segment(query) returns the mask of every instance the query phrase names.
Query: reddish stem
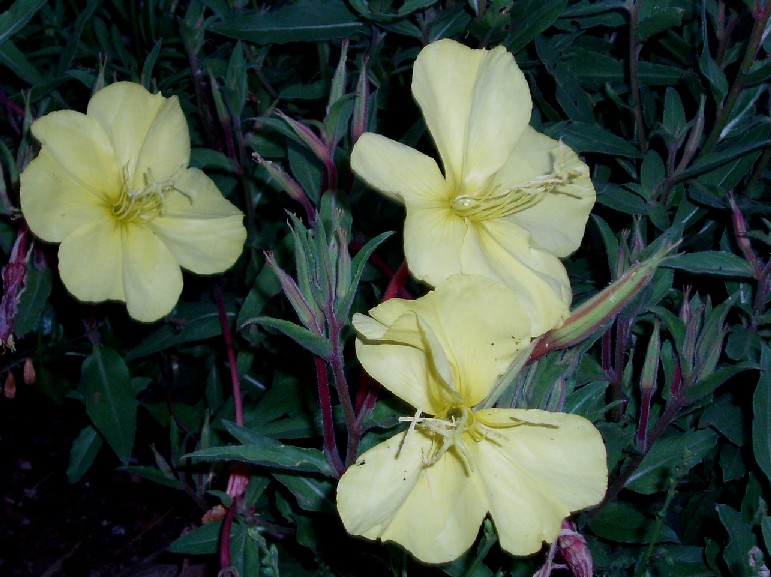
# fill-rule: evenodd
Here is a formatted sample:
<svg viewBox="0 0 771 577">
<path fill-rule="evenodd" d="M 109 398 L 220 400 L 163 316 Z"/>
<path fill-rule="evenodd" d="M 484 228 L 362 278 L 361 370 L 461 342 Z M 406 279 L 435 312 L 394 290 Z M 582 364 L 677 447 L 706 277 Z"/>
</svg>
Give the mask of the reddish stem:
<svg viewBox="0 0 771 577">
<path fill-rule="evenodd" d="M 344 473 L 345 469 L 338 450 L 334 432 L 334 427 L 329 383 L 328 379 L 326 362 L 320 356 L 314 356 L 314 360 L 316 369 L 322 420 L 324 451 L 330 464 L 338 478 Z"/>
<path fill-rule="evenodd" d="M 229 569 L 232 565 L 231 553 L 229 547 L 232 525 L 235 513 L 235 502 L 233 502 L 227 510 L 224 518 L 220 535 L 219 549 L 220 555 L 220 563 L 221 571 L 223 572 Z"/>
<path fill-rule="evenodd" d="M 243 427 L 243 412 L 240 385 L 240 381 L 230 328 L 224 301 L 223 293 L 219 285 L 214 285 L 214 294 L 226 348 L 230 370 L 231 381 L 233 392 L 235 415 L 236 424 Z"/>
</svg>

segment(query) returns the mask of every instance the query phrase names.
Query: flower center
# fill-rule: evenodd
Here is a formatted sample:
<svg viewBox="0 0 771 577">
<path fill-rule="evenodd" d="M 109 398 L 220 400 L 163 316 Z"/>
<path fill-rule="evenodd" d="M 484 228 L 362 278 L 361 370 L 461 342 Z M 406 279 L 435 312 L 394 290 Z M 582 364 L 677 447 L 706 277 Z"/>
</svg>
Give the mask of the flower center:
<svg viewBox="0 0 771 577">
<path fill-rule="evenodd" d="M 174 190 L 178 190 L 174 185 L 177 173 L 165 181 L 155 181 L 152 172 L 149 168 L 143 176 L 143 187 L 128 188 L 126 173 L 124 175 L 122 188 L 118 198 L 112 207 L 113 215 L 120 221 L 126 223 L 138 222 L 143 223 L 149 222 L 164 213 L 166 205 L 165 200 L 165 194 Z"/>
<path fill-rule="evenodd" d="M 434 442 L 430 454 L 423 456 L 423 463 L 427 468 L 437 462 L 446 452 L 455 447 L 459 456 L 468 472 L 474 472 L 473 460 L 465 443 L 469 438 L 476 442 L 496 435 L 493 427 L 482 423 L 475 419 L 473 410 L 464 405 L 451 405 L 445 412 L 437 417 L 421 417 L 422 410 L 418 410 L 414 417 L 401 417 L 400 422 L 410 422 L 410 426 L 404 441 L 405 445 L 416 427 L 423 429 L 433 438 Z"/>
<path fill-rule="evenodd" d="M 551 173 L 534 178 L 519 186 L 504 190 L 499 185 L 493 186 L 484 186 L 470 193 L 466 193 L 463 189 L 451 199 L 451 206 L 455 213 L 459 216 L 476 222 L 508 216 L 527 209 L 539 203 L 548 193 L 572 194 L 567 190 L 556 190 L 574 184 L 577 178 L 586 174 L 586 168 L 583 164 L 567 169 L 564 157 L 565 145 L 560 142 Z"/>
</svg>

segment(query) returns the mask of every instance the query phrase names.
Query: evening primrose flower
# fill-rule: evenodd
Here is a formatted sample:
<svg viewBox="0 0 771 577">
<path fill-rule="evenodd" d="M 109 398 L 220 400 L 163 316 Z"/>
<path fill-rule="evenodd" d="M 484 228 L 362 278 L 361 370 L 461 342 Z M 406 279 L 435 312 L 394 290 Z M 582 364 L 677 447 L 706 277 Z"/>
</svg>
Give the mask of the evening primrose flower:
<svg viewBox="0 0 771 577">
<path fill-rule="evenodd" d="M 87 114 L 66 110 L 49 113 L 34 122 L 30 130 L 42 146 L 38 155 L 21 174 L 21 209 L 31 230 L 44 241 L 59 242 L 59 271 L 66 288 L 79 300 L 93 302 L 108 300 L 124 301 L 131 316 L 139 321 L 152 322 L 170 312 L 180 296 L 183 282 L 180 266 L 198 274 L 215 274 L 231 267 L 241 253 L 246 236 L 242 213 L 223 196 L 212 180 L 197 168 L 189 168 L 190 140 L 187 124 L 177 97 L 166 98 L 159 94 L 152 94 L 139 84 L 120 81 L 96 92 L 88 104 Z"/>
<path fill-rule="evenodd" d="M 576 415 L 524 409 L 481 408 L 511 362 L 529 350 L 530 330 L 527 312 L 507 287 L 492 279 L 474 275 L 452 276 L 430 293 L 415 301 L 391 299 L 371 310 L 369 316 L 355 315 L 357 356 L 368 373 L 417 410 L 413 417 L 401 419 L 410 423 L 409 429 L 363 453 L 340 479 L 336 500 L 343 523 L 350 533 L 400 544 L 425 563 L 451 562 L 472 546 L 484 517 L 489 513 L 495 525 L 501 547 L 512 555 L 530 555 L 558 537 L 563 519 L 572 512 L 597 504 L 603 497 L 607 483 L 606 453 L 600 433 L 588 420 Z"/>
<path fill-rule="evenodd" d="M 404 249 L 410 269 L 416 277 L 434 286 L 453 274 L 480 274 L 500 280 L 518 292 L 531 312 L 533 336 L 542 334 L 566 318 L 572 297 L 568 276 L 558 257 L 565 257 L 579 246 L 595 196 L 587 166 L 566 146 L 528 127 L 532 104 L 527 83 L 512 55 L 501 46 L 492 50 L 473 50 L 446 38 L 423 48 L 414 65 L 412 89 L 440 155 L 444 174 L 435 160 L 411 148 L 377 134 L 366 133 L 357 141 L 351 156 L 351 168 L 371 186 L 406 206 Z"/>
</svg>

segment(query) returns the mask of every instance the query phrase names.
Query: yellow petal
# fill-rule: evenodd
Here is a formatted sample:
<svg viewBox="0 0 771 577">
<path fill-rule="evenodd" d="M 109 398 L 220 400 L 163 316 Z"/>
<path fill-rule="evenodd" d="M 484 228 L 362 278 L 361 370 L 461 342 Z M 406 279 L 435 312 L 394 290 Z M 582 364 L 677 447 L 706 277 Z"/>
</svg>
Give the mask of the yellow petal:
<svg viewBox="0 0 771 577">
<path fill-rule="evenodd" d="M 170 312 L 178 300 L 183 284 L 181 270 L 175 258 L 162 241 L 147 227 L 140 225 L 123 227 L 122 250 L 123 248 L 122 270 L 127 309 L 130 316 L 139 321 L 152 322 L 159 319 Z"/>
<path fill-rule="evenodd" d="M 572 298 L 569 280 L 563 265 L 555 255 L 530 246 L 529 233 L 517 225 L 499 219 L 483 222 L 470 226 L 460 255 L 463 273 L 484 275 L 502 282 L 517 294 L 530 317 L 532 336 L 538 336 L 558 325 L 566 318 Z"/>
<path fill-rule="evenodd" d="M 497 171 L 505 162 L 529 121 L 532 107 L 528 86 L 512 55 L 502 47 L 491 50 L 473 50 L 451 40 L 446 39 L 427 45 L 415 61 L 412 91 L 423 112 L 427 124 L 442 158 L 446 177 L 454 185 L 463 182 L 473 185 L 480 183 Z"/>
<path fill-rule="evenodd" d="M 242 251 L 246 236 L 242 213 L 224 197 L 211 179 L 198 169 L 186 169 L 175 183 L 178 190 L 166 194 L 166 210 L 163 215 L 148 223 L 148 227 L 162 240 L 181 266 L 198 274 L 212 274 L 222 272 L 232 266 Z"/>
<path fill-rule="evenodd" d="M 505 190 L 522 184 L 534 178 L 552 173 L 555 162 L 561 159 L 563 171 L 582 172 L 581 176 L 576 177 L 573 184 L 556 188 L 535 205 L 507 217 L 509 221 L 530 232 L 530 241 L 535 247 L 544 249 L 559 257 L 565 257 L 577 249 L 583 236 L 587 220 L 595 201 L 595 192 L 589 174 L 589 169 L 570 148 L 528 127 L 506 164 L 496 176 L 496 185 Z"/>
<path fill-rule="evenodd" d="M 120 168 L 115 161 L 111 143 L 108 136 L 95 120 L 77 112 L 65 110 L 50 113 L 40 118 L 32 124 L 31 130 L 36 139 L 40 142 L 52 161 L 45 164 L 48 170 L 78 184 L 81 190 L 90 192 L 96 200 L 100 199 L 105 202 L 112 202 L 120 193 L 121 175 Z"/>
<path fill-rule="evenodd" d="M 476 474 L 468 475 L 461 460 L 451 452 L 446 453 L 438 462 L 428 468 L 423 465 L 423 458 L 431 451 L 431 440 L 418 430 L 414 430 L 405 443 L 405 432 L 397 435 L 361 455 L 340 480 L 337 491 L 337 502 L 339 513 L 346 528 L 350 533 L 368 538 L 396 542 L 404 547 L 420 560 L 427 563 L 445 563 L 455 559 L 472 546 L 477 536 L 479 527 L 487 511 L 487 502 Z"/>
<path fill-rule="evenodd" d="M 190 157 L 190 141 L 188 125 L 176 95 L 164 100 L 157 113 L 153 118 L 138 152 L 134 177 L 135 181 L 144 174 L 150 170 L 155 181 L 163 181 L 170 178 L 181 168 L 187 168 Z"/>
<path fill-rule="evenodd" d="M 416 310 L 432 329 L 445 352 L 453 370 L 453 384 L 467 406 L 474 406 L 486 398 L 519 352 L 524 350 L 530 342 L 530 323 L 528 315 L 514 294 L 505 286 L 489 278 L 475 275 L 457 275 L 449 278 L 438 286 L 433 292 L 413 302 Z"/>
<path fill-rule="evenodd" d="M 544 541 L 551 542 L 557 537 L 563 519 L 572 512 L 598 504 L 604 496 L 607 486 L 607 472 L 606 453 L 601 435 L 589 421 L 577 415 L 518 409 L 492 409 L 474 414 L 481 420 L 499 421 L 509 416 L 523 423 L 515 427 L 495 429 L 496 438 L 486 439 L 474 444 L 472 451 L 485 491 L 502 549 L 514 555 L 528 555 L 538 551 Z"/>
<path fill-rule="evenodd" d="M 419 208 L 408 205 L 404 228 L 404 251 L 411 273 L 418 279 L 435 286 L 448 277 L 462 272 L 460 257 L 463 241 L 466 235 L 468 226 L 466 222 L 455 214 L 448 203 L 435 208 Z"/>
<path fill-rule="evenodd" d="M 371 316 L 380 321 L 383 330 L 378 333 L 375 324 L 363 325 L 360 320 L 354 319 L 355 328 L 378 338 L 371 340 L 361 339 L 356 348 L 360 361 L 370 375 L 413 406 L 431 414 L 436 414 L 446 409 L 449 403 L 462 403 L 470 407 L 484 400 L 519 352 L 529 345 L 530 328 L 528 315 L 514 294 L 505 286 L 489 278 L 471 275 L 459 275 L 451 277 L 425 296 L 413 301 L 392 299 L 370 311 Z"/>
<path fill-rule="evenodd" d="M 187 167 L 190 150 L 189 136 L 186 121 L 176 98 L 166 99 L 160 94 L 152 94 L 139 84 L 128 82 L 119 82 L 110 85 L 94 94 L 88 105 L 88 115 L 96 119 L 110 137 L 120 167 L 126 169 L 131 187 L 139 186 L 147 167 L 151 167 L 156 180 L 162 180 L 170 177 L 172 172 L 182 164 Z"/>
<path fill-rule="evenodd" d="M 25 169 L 21 175 L 20 198 L 22 212 L 31 230 L 40 238 L 49 242 L 61 242 L 66 236 L 96 220 L 110 217 L 110 203 L 95 192 L 86 188 L 82 180 L 76 177 L 53 157 L 48 148 L 43 148 L 38 155 Z"/>
<path fill-rule="evenodd" d="M 387 325 L 383 325 L 376 320 L 359 314 L 354 317 L 354 326 L 360 334 L 356 341 L 356 354 L 362 366 L 370 376 L 413 407 L 435 415 L 444 405 L 436 405 L 429 391 L 441 388 L 441 384 L 434 382 L 435 376 L 430 372 L 426 355 L 417 322 L 417 316 L 411 312 L 405 312 Z M 369 313 L 379 317 L 384 308 L 393 310 L 395 306 L 388 304 L 399 302 L 399 299 L 390 299 Z M 382 328 L 381 332 L 377 330 L 378 325 Z"/>
<path fill-rule="evenodd" d="M 84 223 L 83 226 L 65 238 L 59 248 L 59 272 L 64 284 L 71 294 L 80 300 L 88 302 L 99 302 L 107 300 L 126 300 L 123 285 L 123 256 L 121 228 L 108 212 L 101 218 Z"/>
<path fill-rule="evenodd" d="M 435 161 L 431 158 L 409 147 L 374 133 L 364 133 L 355 145 L 351 155 L 351 168 L 357 175 L 365 180 L 368 184 L 393 200 L 417 206 L 435 206 L 448 203 L 447 185 Z"/>
</svg>

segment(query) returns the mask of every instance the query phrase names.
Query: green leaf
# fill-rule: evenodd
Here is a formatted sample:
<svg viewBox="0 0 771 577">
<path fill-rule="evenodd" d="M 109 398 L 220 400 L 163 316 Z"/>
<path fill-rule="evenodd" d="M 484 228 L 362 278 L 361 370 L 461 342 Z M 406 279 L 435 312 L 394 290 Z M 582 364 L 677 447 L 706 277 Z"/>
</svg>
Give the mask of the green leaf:
<svg viewBox="0 0 771 577">
<path fill-rule="evenodd" d="M 574 121 L 563 121 L 544 128 L 544 133 L 555 139 L 561 139 L 577 153 L 594 152 L 615 156 L 620 156 L 628 158 L 642 158 L 642 153 L 625 139 L 615 135 L 599 125 L 586 122 Z"/>
<path fill-rule="evenodd" d="M 765 516 L 761 523 L 761 528 L 766 552 L 771 552 L 771 516 Z"/>
<path fill-rule="evenodd" d="M 752 444 L 756 462 L 768 479 L 771 480 L 771 350 L 768 345 L 762 345 L 760 375 L 753 398 Z"/>
<path fill-rule="evenodd" d="M 728 92 L 728 83 L 725 74 L 716 61 L 710 55 L 705 44 L 705 48 L 699 61 L 699 66 L 701 72 L 707 80 L 712 90 L 713 95 L 718 105 L 722 104 Z"/>
<path fill-rule="evenodd" d="M 126 466 L 118 468 L 122 471 L 133 474 L 160 485 L 168 487 L 177 490 L 184 490 L 185 484 L 178 479 L 172 479 L 168 477 L 162 472 L 154 467 L 148 466 Z"/>
<path fill-rule="evenodd" d="M 347 293 L 338 304 L 336 312 L 338 319 L 347 319 L 365 266 L 372 253 L 394 232 L 388 231 L 380 234 L 366 243 L 357 253 L 353 259 L 351 267 L 352 273 L 352 279 Z"/>
<path fill-rule="evenodd" d="M 750 568 L 748 553 L 756 544 L 751 525 L 745 521 L 740 512 L 725 504 L 718 504 L 716 508 L 721 522 L 728 533 L 730 539 L 723 552 L 723 557 L 731 576 L 736 577 L 754 577 L 759 574 Z"/>
<path fill-rule="evenodd" d="M 690 468 L 696 465 L 715 446 L 716 434 L 710 430 L 691 430 L 660 439 L 654 444 L 644 458 L 640 465 L 629 478 L 625 487 L 636 492 L 646 494 L 652 494 L 666 489 L 668 481 L 674 476 L 679 477 L 685 475 Z"/>
<path fill-rule="evenodd" d="M 514 54 L 518 52 L 536 37 L 553 24 L 560 16 L 568 4 L 568 0 L 518 0 L 512 7 L 510 16 L 511 20 L 516 26 L 506 39 L 504 43 L 505 47 Z"/>
<path fill-rule="evenodd" d="M 134 442 L 138 404 L 132 386 L 130 374 L 124 361 L 117 352 L 110 348 L 102 346 L 94 346 L 93 352 L 83 362 L 78 390 L 83 396 L 87 412 L 97 430 L 103 435 L 122 463 L 127 463 L 130 457 Z"/>
<path fill-rule="evenodd" d="M 377 9 L 373 10 L 370 4 L 370 0 L 350 0 L 350 4 L 352 8 L 365 17 L 374 21 L 383 23 L 396 21 L 404 18 L 410 14 L 419 10 L 427 8 L 434 4 L 439 0 L 405 0 L 397 10 L 385 11 Z M 381 3 L 375 3 L 378 8 Z"/>
<path fill-rule="evenodd" d="M 610 502 L 589 518 L 589 526 L 591 531 L 600 537 L 617 542 L 647 544 L 654 537 L 656 520 L 652 518 L 647 517 L 636 508 L 620 502 Z M 679 539 L 672 529 L 664 525 L 656 537 L 656 543 L 669 542 L 679 543 Z"/>
<path fill-rule="evenodd" d="M 743 371 L 757 368 L 751 363 L 745 362 L 741 362 L 734 365 L 725 365 L 720 367 L 705 378 L 701 378 L 691 385 L 687 387 L 684 393 L 685 398 L 688 403 L 692 403 L 697 401 L 713 392 L 720 386 L 734 376 Z"/>
<path fill-rule="evenodd" d="M 70 483 L 77 483 L 91 466 L 103 443 L 100 435 L 93 426 L 89 425 L 82 429 L 79 435 L 73 442 L 70 453 L 69 463 L 67 471 L 67 476 Z"/>
<path fill-rule="evenodd" d="M 24 27 L 40 8 L 46 4 L 48 0 L 16 0 L 11 7 L 0 15 L 0 45 L 4 44 L 7 40 Z"/>
<path fill-rule="evenodd" d="M 703 252 L 681 254 L 670 257 L 662 263 L 662 267 L 684 270 L 691 273 L 717 276 L 754 278 L 754 272 L 752 266 L 744 259 L 731 253 L 720 251 L 701 251 Z"/>
<path fill-rule="evenodd" d="M 244 325 L 255 323 L 277 329 L 292 339 L 301 346 L 312 353 L 325 359 L 329 358 L 331 354 L 331 344 L 326 338 L 315 334 L 301 326 L 286 320 L 267 317 L 258 317 L 245 322 Z"/>
<path fill-rule="evenodd" d="M 668 87 L 665 94 L 665 102 L 663 114 L 662 125 L 665 131 L 672 136 L 681 135 L 685 128 L 687 123 L 685 113 L 682 101 L 676 89 Z"/>
<path fill-rule="evenodd" d="M 35 67 L 29 60 L 22 51 L 18 49 L 12 41 L 9 40 L 0 45 L 0 62 L 6 66 L 21 79 L 33 86 L 38 87 L 45 84 L 43 78 Z"/>
<path fill-rule="evenodd" d="M 274 473 L 273 476 L 282 484 L 294 494 L 300 507 L 306 511 L 332 513 L 336 511 L 334 492 L 337 483 L 329 479 L 291 473 Z"/>
<path fill-rule="evenodd" d="M 138 345 L 126 353 L 125 357 L 126 361 L 131 361 L 186 343 L 204 340 L 222 334 L 222 328 L 216 306 L 211 302 L 198 302 L 194 303 L 182 303 L 177 306 L 176 316 L 182 321 L 179 328 L 175 325 L 167 324 L 163 326 L 154 333 L 147 337 Z M 233 302 L 226 302 L 227 317 L 232 320 L 236 315 Z"/>
<path fill-rule="evenodd" d="M 359 33 L 365 32 L 366 28 L 347 7 L 343 0 L 300 0 L 277 9 L 266 11 L 243 11 L 238 16 L 213 25 L 209 29 L 213 32 L 232 38 L 249 41 L 259 44 L 282 44 L 292 42 L 317 42 L 347 38 Z"/>
<path fill-rule="evenodd" d="M 245 444 L 238 446 L 228 446 L 207 448 L 189 454 L 184 457 L 196 460 L 208 461 L 217 460 L 232 460 L 274 468 L 320 473 L 331 477 L 333 473 L 323 453 L 315 449 L 291 446 L 230 423 L 226 423 L 227 428 L 240 441 Z"/>
<path fill-rule="evenodd" d="M 210 555 L 219 552 L 219 544 L 220 534 L 222 527 L 222 521 L 213 521 L 196 528 L 184 534 L 169 545 L 168 549 L 171 553 L 182 554 Z"/>
<path fill-rule="evenodd" d="M 14 321 L 14 326 L 17 338 L 22 336 L 36 327 L 43 315 L 46 304 L 51 291 L 53 276 L 52 271 L 48 268 L 38 271 L 32 267 L 28 267 L 26 287 L 20 299 L 18 312 Z"/>
<path fill-rule="evenodd" d="M 670 6 L 670 0 L 657 0 L 653 2 L 644 2 L 640 3 L 638 34 L 641 40 L 647 39 L 654 35 L 672 28 L 680 26 L 684 10 L 679 6 Z"/>
</svg>

